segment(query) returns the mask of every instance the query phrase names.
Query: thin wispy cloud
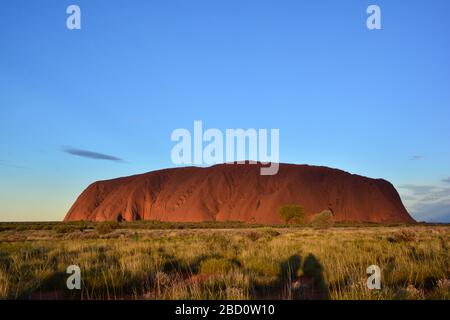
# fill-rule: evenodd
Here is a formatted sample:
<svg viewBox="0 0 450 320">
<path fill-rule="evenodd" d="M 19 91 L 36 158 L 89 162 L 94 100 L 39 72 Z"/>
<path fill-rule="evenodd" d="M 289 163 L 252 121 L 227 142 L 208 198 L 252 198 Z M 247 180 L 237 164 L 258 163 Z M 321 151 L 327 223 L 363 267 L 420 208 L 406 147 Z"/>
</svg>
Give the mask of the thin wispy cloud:
<svg viewBox="0 0 450 320">
<path fill-rule="evenodd" d="M 424 157 L 424 155 L 414 155 L 409 159 L 414 160 L 422 160 Z"/>
<path fill-rule="evenodd" d="M 110 161 L 123 162 L 124 160 L 118 157 L 110 155 L 92 151 L 74 148 L 72 147 L 63 147 L 62 151 L 68 154 L 69 154 L 85 158 L 97 160 L 106 160 Z"/>
<path fill-rule="evenodd" d="M 426 185 L 406 184 L 402 185 L 400 185 L 399 188 L 409 190 L 414 194 L 412 195 L 421 195 L 428 194 L 432 192 L 437 188 L 436 186 Z"/>
<path fill-rule="evenodd" d="M 5 160 L 0 159 L 0 166 L 15 168 L 21 169 L 25 169 L 26 167 L 14 164 L 11 163 Z"/>
<path fill-rule="evenodd" d="M 448 177 L 441 180 L 443 181 L 441 182 L 448 183 L 450 184 L 450 177 Z"/>
</svg>

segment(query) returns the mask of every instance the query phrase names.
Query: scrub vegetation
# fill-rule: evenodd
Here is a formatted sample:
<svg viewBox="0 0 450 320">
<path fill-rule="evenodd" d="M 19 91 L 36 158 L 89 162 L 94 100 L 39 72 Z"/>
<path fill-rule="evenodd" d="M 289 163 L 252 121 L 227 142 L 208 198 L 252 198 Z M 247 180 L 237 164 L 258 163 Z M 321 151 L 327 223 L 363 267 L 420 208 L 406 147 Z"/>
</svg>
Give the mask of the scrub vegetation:
<svg viewBox="0 0 450 320">
<path fill-rule="evenodd" d="M 150 222 L 95 223 L 89 222 L 67 223 L 0 223 L 0 299 L 450 299 L 450 226 L 440 225 L 385 226 L 368 224 L 356 227 L 337 223 L 332 228 L 328 218 L 329 214 L 323 213 L 316 226 L 264 226 L 235 223 L 172 223 Z M 369 290 L 366 285 L 367 277 L 366 270 L 369 265 L 378 265 L 381 269 L 381 290 Z M 66 268 L 71 265 L 78 265 L 81 270 L 81 290 L 68 290 Z"/>
</svg>

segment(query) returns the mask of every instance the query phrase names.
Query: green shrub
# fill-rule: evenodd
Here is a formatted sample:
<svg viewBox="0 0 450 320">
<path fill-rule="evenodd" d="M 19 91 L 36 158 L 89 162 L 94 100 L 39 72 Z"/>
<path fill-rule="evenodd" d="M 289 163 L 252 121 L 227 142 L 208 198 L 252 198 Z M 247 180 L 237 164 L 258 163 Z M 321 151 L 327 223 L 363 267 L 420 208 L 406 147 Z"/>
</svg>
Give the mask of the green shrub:
<svg viewBox="0 0 450 320">
<path fill-rule="evenodd" d="M 0 232 L 5 231 L 11 230 L 10 229 L 10 227 L 4 226 L 0 226 Z"/>
<path fill-rule="evenodd" d="M 118 222 L 99 222 L 96 226 L 95 228 L 98 233 L 101 234 L 106 234 L 112 232 L 113 230 L 118 228 L 119 226 Z"/>
<path fill-rule="evenodd" d="M 279 233 L 277 230 L 270 228 L 264 228 L 261 230 L 264 235 L 269 238 L 276 237 L 280 235 L 280 231 Z"/>
<path fill-rule="evenodd" d="M 280 216 L 284 221 L 286 223 L 305 224 L 307 219 L 306 214 L 302 206 L 296 205 L 285 205 L 285 206 L 280 207 L 278 212 Z"/>
<path fill-rule="evenodd" d="M 211 258 L 201 262 L 200 267 L 200 272 L 201 274 L 212 275 L 222 275 L 227 273 L 233 269 L 233 265 L 232 262 L 226 259 L 222 258 Z"/>
<path fill-rule="evenodd" d="M 52 228 L 58 233 L 69 233 L 73 231 L 73 229 L 70 225 L 63 223 L 62 224 L 56 225 Z"/>
<path fill-rule="evenodd" d="M 248 272 L 254 276 L 259 277 L 266 277 L 270 280 L 279 276 L 281 270 L 279 261 L 275 259 L 271 259 L 265 256 L 254 255 L 247 258 L 243 260 L 243 264 L 245 268 Z"/>
<path fill-rule="evenodd" d="M 408 242 L 412 242 L 416 240 L 417 236 L 417 235 L 413 230 L 403 229 L 399 231 L 394 233 L 391 237 L 388 237 L 388 241 L 391 242 L 395 243 Z"/>
<path fill-rule="evenodd" d="M 334 225 L 334 221 L 333 214 L 330 210 L 325 210 L 321 212 L 316 214 L 312 217 L 311 224 L 313 228 L 320 229 L 324 229 L 332 227 Z"/>
<path fill-rule="evenodd" d="M 28 230 L 27 226 L 25 225 L 18 225 L 15 227 L 15 231 L 24 231 Z"/>
<path fill-rule="evenodd" d="M 248 237 L 251 241 L 255 241 L 261 238 L 262 235 L 259 232 L 251 231 L 247 233 L 246 232 L 247 239 Z"/>
</svg>

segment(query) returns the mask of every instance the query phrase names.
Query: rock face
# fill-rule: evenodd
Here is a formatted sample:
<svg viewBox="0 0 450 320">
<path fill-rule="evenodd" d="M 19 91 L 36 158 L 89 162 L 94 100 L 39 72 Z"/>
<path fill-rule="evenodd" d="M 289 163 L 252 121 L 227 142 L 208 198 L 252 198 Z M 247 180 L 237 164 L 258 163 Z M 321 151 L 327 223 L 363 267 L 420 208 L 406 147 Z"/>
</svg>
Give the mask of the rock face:
<svg viewBox="0 0 450 320">
<path fill-rule="evenodd" d="M 277 175 L 269 176 L 260 176 L 260 164 L 223 164 L 207 168 L 189 167 L 160 170 L 148 173 L 93 183 L 80 195 L 65 217 L 65 221 L 87 220 L 94 221 L 117 220 L 150 220 L 192 222 L 207 221 L 240 221 L 273 224 L 282 222 L 278 214 L 278 207 L 289 204 L 297 204 L 303 206 L 308 216 L 329 208 L 333 213 L 336 221 L 369 222 L 414 222 L 404 207 L 398 194 L 393 185 L 383 179 L 372 179 L 325 167 L 303 165 L 281 164 Z"/>
</svg>

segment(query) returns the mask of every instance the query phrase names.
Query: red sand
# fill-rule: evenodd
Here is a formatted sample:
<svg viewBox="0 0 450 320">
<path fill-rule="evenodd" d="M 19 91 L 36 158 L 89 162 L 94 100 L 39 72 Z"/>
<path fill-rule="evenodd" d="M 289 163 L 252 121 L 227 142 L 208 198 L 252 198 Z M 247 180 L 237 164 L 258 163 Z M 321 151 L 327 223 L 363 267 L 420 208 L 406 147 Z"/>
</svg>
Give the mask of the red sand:
<svg viewBox="0 0 450 320">
<path fill-rule="evenodd" d="M 303 206 L 309 215 L 328 209 L 332 209 L 336 221 L 370 222 L 414 222 L 404 207 L 396 190 L 389 182 L 381 179 L 372 179 L 325 167 L 303 165 L 281 164 L 277 175 L 269 176 L 260 176 L 260 164 L 223 164 L 206 168 L 188 167 L 161 170 L 138 175 L 93 183 L 80 195 L 65 217 L 64 221 L 89 220 L 94 221 L 117 220 L 121 218 L 128 221 L 141 219 L 146 220 L 175 221 L 240 221 L 271 224 L 282 223 L 277 211 L 280 206 L 288 204 L 297 204 Z"/>
</svg>

